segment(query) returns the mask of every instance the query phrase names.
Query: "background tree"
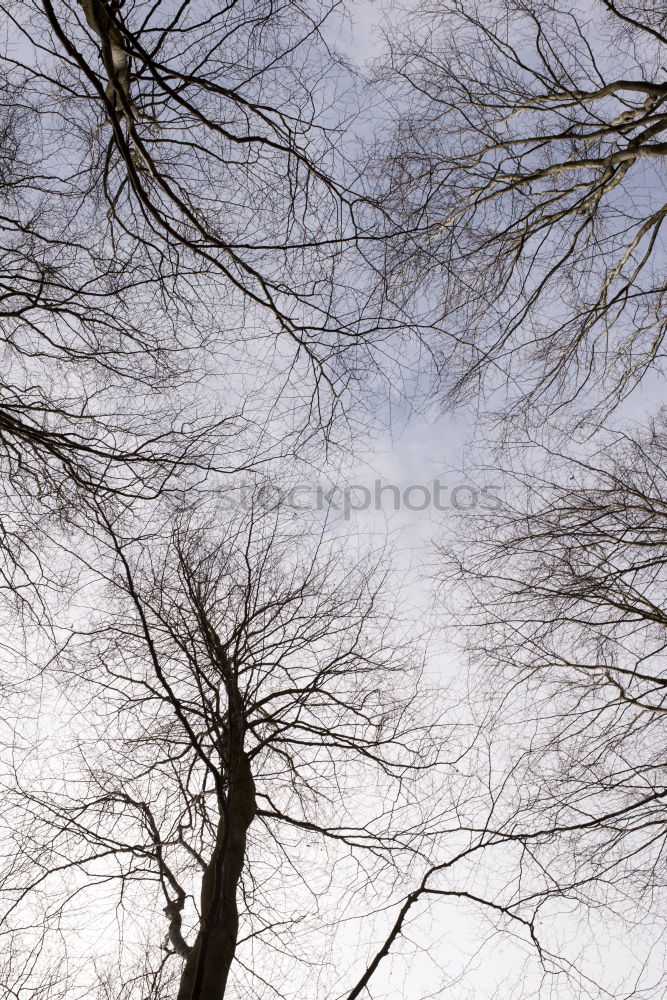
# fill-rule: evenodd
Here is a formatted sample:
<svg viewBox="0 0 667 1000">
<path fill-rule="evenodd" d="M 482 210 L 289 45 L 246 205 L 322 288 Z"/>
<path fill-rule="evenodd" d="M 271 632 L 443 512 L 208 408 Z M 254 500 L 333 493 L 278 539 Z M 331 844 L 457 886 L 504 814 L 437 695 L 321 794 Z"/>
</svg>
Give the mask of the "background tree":
<svg viewBox="0 0 667 1000">
<path fill-rule="evenodd" d="M 336 87 L 351 87 L 352 76 L 328 49 L 323 31 L 337 4 L 230 4 L 214 12 L 171 4 L 90 3 L 13 4 L 3 9 L 10 30 L 0 60 L 0 197 L 2 201 L 0 279 L 3 374 L 0 383 L 0 459 L 3 491 L 2 572 L 8 596 L 41 577 L 35 555 L 65 520 L 70 531 L 92 495 L 146 498 L 290 455 L 333 421 L 350 382 L 366 376 L 358 366 L 365 342 L 385 333 L 378 311 L 364 298 L 373 318 L 367 321 L 355 279 L 359 230 L 346 184 L 347 165 L 336 149 L 354 102 L 336 98 Z"/>
<path fill-rule="evenodd" d="M 491 519 L 476 519 L 474 535 L 445 555 L 451 590 L 463 630 L 463 642 L 477 669 L 477 696 L 512 728 L 516 760 L 522 759 L 524 820 L 544 831 L 551 828 L 557 851 L 548 863 L 549 886 L 545 888 L 545 914 L 550 893 L 570 899 L 584 916 L 603 907 L 612 919 L 625 921 L 617 941 L 632 941 L 648 967 L 633 987 L 655 996 L 663 983 L 663 909 L 667 784 L 663 749 L 667 716 L 665 661 L 665 597 L 667 557 L 665 458 L 665 412 L 647 428 L 632 433 L 608 432 L 587 457 L 528 451 L 522 474 L 507 469 L 507 505 Z M 652 945 L 659 948 L 652 962 L 648 957 Z"/>
<path fill-rule="evenodd" d="M 667 153 L 664 68 L 667 39 L 663 13 L 654 7 L 600 0 L 584 12 L 577 5 L 534 2 L 459 3 L 455 1 L 412 8 L 388 36 L 388 53 L 377 78 L 396 103 L 395 129 L 383 144 L 379 183 L 392 213 L 404 220 L 405 234 L 391 242 L 387 264 L 394 285 L 421 300 L 425 326 L 435 322 L 446 334 L 439 361 L 454 396 L 476 382 L 508 388 L 513 402 L 552 410 L 565 407 L 572 418 L 579 398 L 584 409 L 613 407 L 650 368 L 661 365 L 665 327 L 664 162 Z"/>
<path fill-rule="evenodd" d="M 353 75 L 327 47 L 328 21 L 335 21 L 338 3 L 233 3 L 212 12 L 191 5 L 91 2 L 46 2 L 40 6 L 16 4 L 9 15 L 25 58 L 7 57 L 8 86 L 31 108 L 44 158 L 38 182 L 32 175 L 25 186 L 30 197 L 57 201 L 52 217 L 65 231 L 68 243 L 76 245 L 74 234 L 85 227 L 101 272 L 109 270 L 141 295 L 149 294 L 166 321 L 204 332 L 220 349 L 234 352 L 243 341 L 246 377 L 256 358 L 271 351 L 293 393 L 306 372 L 311 371 L 310 391 L 327 385 L 335 400 L 348 380 L 363 377 L 359 356 L 371 364 L 363 345 L 388 331 L 377 301 L 369 302 L 365 264 L 356 247 L 366 238 L 363 200 L 349 185 L 356 177 L 339 144 L 354 113 Z"/>
</svg>

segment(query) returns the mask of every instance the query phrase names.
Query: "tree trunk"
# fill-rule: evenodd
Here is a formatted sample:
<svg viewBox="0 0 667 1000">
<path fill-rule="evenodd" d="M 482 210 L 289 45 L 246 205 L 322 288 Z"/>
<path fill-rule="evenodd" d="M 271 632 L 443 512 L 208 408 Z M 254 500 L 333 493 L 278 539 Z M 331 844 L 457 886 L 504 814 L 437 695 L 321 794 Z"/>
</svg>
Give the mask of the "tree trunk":
<svg viewBox="0 0 667 1000">
<path fill-rule="evenodd" d="M 220 817 L 213 854 L 202 879 L 201 902 L 201 924 L 194 944 L 184 966 L 177 1000 L 220 1000 L 224 997 L 229 971 L 235 954 L 239 922 L 237 900 L 237 889 L 244 863 L 247 831 L 256 813 L 255 789 L 248 758 L 241 745 L 233 756 L 237 759 L 231 763 L 228 793 L 220 807 Z"/>
</svg>

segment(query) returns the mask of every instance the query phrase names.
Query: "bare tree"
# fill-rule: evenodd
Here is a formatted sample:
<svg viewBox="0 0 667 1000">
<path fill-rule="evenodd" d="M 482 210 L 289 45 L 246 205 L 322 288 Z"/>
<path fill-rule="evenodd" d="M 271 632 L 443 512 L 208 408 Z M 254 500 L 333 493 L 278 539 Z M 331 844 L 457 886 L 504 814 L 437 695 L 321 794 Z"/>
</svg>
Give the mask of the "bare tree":
<svg viewBox="0 0 667 1000">
<path fill-rule="evenodd" d="M 575 400 L 607 411 L 662 359 L 665 328 L 664 162 L 667 154 L 664 68 L 667 39 L 663 10 L 615 0 L 598 0 L 583 12 L 578 4 L 530 2 L 454 3 L 422 4 L 408 12 L 388 38 L 388 56 L 379 71 L 379 83 L 392 95 L 398 112 L 395 129 L 383 143 L 379 187 L 406 229 L 387 252 L 388 279 L 403 297 L 413 294 L 421 300 L 425 326 L 438 325 L 444 334 L 438 358 L 454 396 L 478 380 L 490 387 L 508 386 L 513 402 L 575 412 Z"/>
<path fill-rule="evenodd" d="M 15 596 L 28 579 L 39 580 L 39 547 L 65 522 L 69 531 L 94 495 L 145 499 L 289 454 L 332 422 L 372 363 L 364 345 L 386 334 L 380 311 L 363 295 L 356 240 L 362 237 L 347 184 L 348 164 L 337 150 L 354 102 L 337 97 L 337 89 L 352 86 L 352 76 L 327 47 L 324 31 L 338 4 L 230 4 L 213 13 L 189 4 L 19 3 L 3 8 L 9 32 L 0 59 L 0 192 L 1 212 L 0 307 L 3 371 L 0 381 L 0 468 L 5 505 L 0 542 L 6 593 Z"/>
<path fill-rule="evenodd" d="M 85 227 L 84 254 L 92 236 L 99 269 L 110 269 L 121 285 L 150 292 L 167 324 L 192 324 L 219 345 L 280 340 L 275 353 L 297 369 L 293 386 L 311 369 L 311 390 L 327 386 L 335 401 L 350 378 L 359 379 L 364 345 L 388 333 L 378 301 L 370 301 L 364 261 L 356 247 L 365 239 L 364 198 L 350 187 L 356 175 L 340 145 L 354 111 L 352 74 L 327 46 L 327 23 L 335 18 L 339 3 L 230 3 L 214 13 L 191 5 L 111 3 L 101 0 L 71 4 L 46 0 L 42 6 L 15 4 L 10 15 L 17 44 L 5 60 L 10 87 L 31 110 L 43 154 L 39 180 L 31 174 L 24 188 L 56 201 L 55 222 L 70 245 Z"/>
<path fill-rule="evenodd" d="M 512 728 L 516 755 L 524 757 L 523 829 L 552 830 L 559 852 L 548 862 L 549 882 L 544 894 L 565 895 L 585 911 L 602 907 L 626 921 L 625 934 L 648 946 L 664 934 L 663 906 L 667 785 L 663 747 L 667 714 L 665 664 L 665 596 L 667 556 L 665 457 L 665 412 L 646 430 L 634 433 L 608 432 L 596 451 L 573 457 L 529 450 L 523 474 L 507 472 L 507 505 L 491 517 L 475 522 L 475 539 L 468 537 L 445 557 L 465 646 L 477 668 L 477 696 Z M 662 982 L 663 969 L 659 960 L 642 982 Z"/>
<path fill-rule="evenodd" d="M 30 789 L 20 775 L 15 776 L 29 826 L 4 884 L 13 908 L 36 893 L 43 906 L 49 942 L 69 920 L 79 894 L 96 887 L 106 908 L 102 885 L 117 882 L 120 906 L 145 929 L 154 952 L 148 963 L 159 976 L 161 936 L 166 966 L 157 995 L 175 994 L 182 999 L 222 997 L 238 949 L 237 969 L 258 987 L 281 954 L 307 964 L 311 958 L 299 945 L 298 931 L 318 916 L 324 927 L 337 916 L 320 910 L 339 866 L 355 884 L 349 900 L 373 882 L 399 884 L 412 863 L 425 857 L 428 824 L 414 799 L 415 777 L 439 757 L 416 693 L 420 666 L 385 638 L 380 610 L 382 579 L 371 580 L 369 569 L 345 570 L 320 538 L 298 550 L 277 517 L 251 513 L 224 529 L 212 517 L 183 516 L 166 542 L 132 540 L 105 523 L 115 563 L 113 584 L 104 601 L 106 608 L 59 654 L 60 672 L 80 727 L 63 788 L 54 776 Z M 140 919 L 142 905 L 149 905 L 150 919 Z M 253 959 L 255 948 L 264 958 L 260 967 Z M 164 896 L 157 910 L 155 888 Z"/>
<path fill-rule="evenodd" d="M 339 546 L 278 512 L 249 511 L 220 519 L 216 508 L 182 511 L 166 535 L 128 532 L 128 526 L 98 506 L 99 525 L 88 553 L 96 552 L 70 611 L 77 625 L 60 631 L 57 651 L 27 643 L 23 657 L 41 677 L 38 714 L 33 718 L 34 680 L 17 682 L 6 703 L 4 929 L 27 960 L 0 969 L 6 989 L 36 997 L 92 995 L 111 1000 L 151 997 L 208 1000 L 234 994 L 354 998 L 388 994 L 387 968 L 410 959 L 416 940 L 427 952 L 425 986 L 412 974 L 414 997 L 432 993 L 432 978 L 460 990 L 475 950 L 491 949 L 500 933 L 515 941 L 523 980 L 553 982 L 568 971 L 538 925 L 545 884 L 544 862 L 555 835 L 527 823 L 516 798 L 520 774 L 494 743 L 490 726 L 478 731 L 451 694 L 446 703 L 423 670 L 421 645 L 401 633 L 398 594 L 393 599 L 378 555 L 352 565 Z M 442 931 L 434 935 L 430 909 L 442 907 Z M 466 932 L 458 939 L 453 928 L 466 916 Z"/>
</svg>

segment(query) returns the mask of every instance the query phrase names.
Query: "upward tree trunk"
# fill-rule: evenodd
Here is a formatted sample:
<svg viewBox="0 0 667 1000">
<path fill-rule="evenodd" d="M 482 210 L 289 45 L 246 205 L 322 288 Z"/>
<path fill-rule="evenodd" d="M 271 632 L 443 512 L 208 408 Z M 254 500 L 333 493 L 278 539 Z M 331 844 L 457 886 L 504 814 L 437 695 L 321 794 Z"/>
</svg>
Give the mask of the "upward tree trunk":
<svg viewBox="0 0 667 1000">
<path fill-rule="evenodd" d="M 106 90 L 106 96 L 118 112 L 136 116 L 136 109 L 132 102 L 130 93 L 131 73 L 130 58 L 126 50 L 125 42 L 121 33 L 110 14 L 105 3 L 100 0 L 79 0 L 89 25 L 100 38 L 102 59 L 108 74 L 109 80 Z"/>
<path fill-rule="evenodd" d="M 229 971 L 234 957 L 238 934 L 237 889 L 244 863 L 247 831 L 256 813 L 255 787 L 248 758 L 243 749 L 242 742 L 231 754 L 229 784 L 225 802 L 220 805 L 220 817 L 213 854 L 202 879 L 201 902 L 201 924 L 194 944 L 185 962 L 177 1000 L 220 1000 L 224 997 Z"/>
</svg>

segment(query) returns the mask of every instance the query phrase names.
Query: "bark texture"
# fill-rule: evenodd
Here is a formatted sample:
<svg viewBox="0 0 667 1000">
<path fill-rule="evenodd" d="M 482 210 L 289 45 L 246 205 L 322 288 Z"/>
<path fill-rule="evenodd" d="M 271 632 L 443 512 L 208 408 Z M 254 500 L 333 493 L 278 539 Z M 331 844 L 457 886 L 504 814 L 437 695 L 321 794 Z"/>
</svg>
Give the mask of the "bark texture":
<svg viewBox="0 0 667 1000">
<path fill-rule="evenodd" d="M 232 740 L 237 743 L 236 748 L 230 748 L 230 775 L 229 786 L 222 802 L 215 846 L 202 880 L 201 899 L 201 924 L 194 944 L 185 962 L 177 1000 L 220 1000 L 224 997 L 230 968 L 235 954 L 239 922 L 237 899 L 237 889 L 244 863 L 247 831 L 256 813 L 255 788 L 248 757 L 242 747 L 242 733 Z"/>
</svg>

